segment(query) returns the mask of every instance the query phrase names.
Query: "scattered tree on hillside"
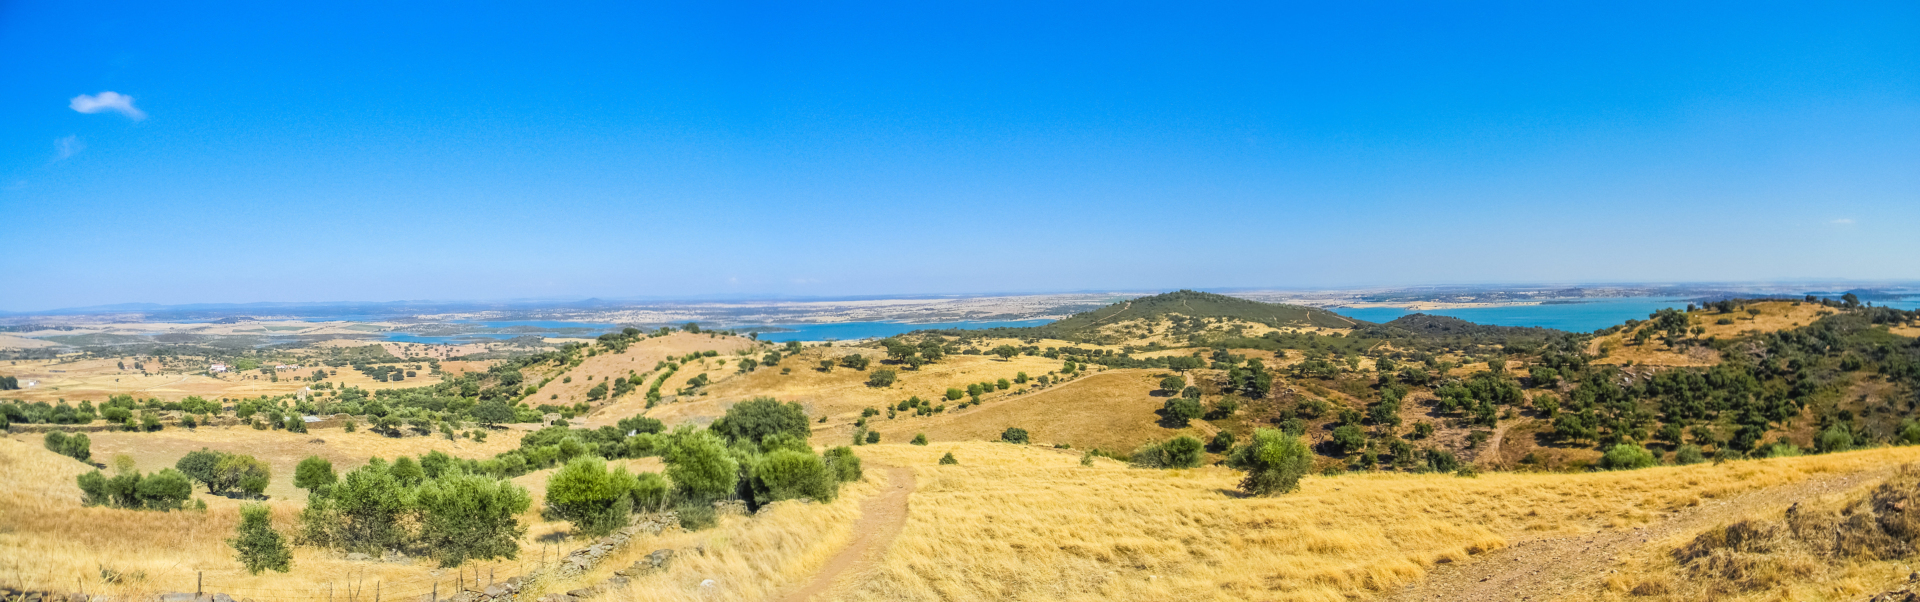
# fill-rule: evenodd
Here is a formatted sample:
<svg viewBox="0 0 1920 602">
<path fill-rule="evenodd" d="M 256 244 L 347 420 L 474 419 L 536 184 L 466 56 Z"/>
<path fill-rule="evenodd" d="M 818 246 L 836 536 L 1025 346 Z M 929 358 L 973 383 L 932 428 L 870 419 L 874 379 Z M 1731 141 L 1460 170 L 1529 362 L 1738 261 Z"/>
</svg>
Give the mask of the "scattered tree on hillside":
<svg viewBox="0 0 1920 602">
<path fill-rule="evenodd" d="M 1252 495 L 1267 496 L 1287 493 L 1297 489 L 1299 481 L 1312 466 L 1311 452 L 1298 437 L 1270 429 L 1258 429 L 1247 445 L 1238 449 L 1230 456 L 1228 465 L 1233 468 L 1246 471 L 1247 475 L 1240 485 L 1242 489 Z"/>
<path fill-rule="evenodd" d="M 242 520 L 236 530 L 235 538 L 228 540 L 228 544 L 235 549 L 237 558 L 249 573 L 256 575 L 265 570 L 272 570 L 284 573 L 289 572 L 291 567 L 291 553 L 284 538 L 271 527 L 270 510 L 265 504 L 254 503 L 241 506 Z"/>
</svg>

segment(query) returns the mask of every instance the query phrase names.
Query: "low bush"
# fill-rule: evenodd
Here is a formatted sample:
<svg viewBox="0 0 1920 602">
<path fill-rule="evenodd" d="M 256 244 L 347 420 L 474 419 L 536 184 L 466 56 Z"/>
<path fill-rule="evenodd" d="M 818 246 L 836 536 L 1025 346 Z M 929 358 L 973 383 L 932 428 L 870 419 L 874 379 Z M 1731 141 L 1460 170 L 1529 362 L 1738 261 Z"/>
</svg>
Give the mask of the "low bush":
<svg viewBox="0 0 1920 602">
<path fill-rule="evenodd" d="M 78 433 L 70 436 L 66 433 L 61 431 L 49 431 L 44 437 L 44 445 L 49 450 L 87 463 L 91 458 L 90 439 L 85 433 Z"/>
<path fill-rule="evenodd" d="M 1239 486 L 1249 494 L 1267 496 L 1288 493 L 1298 488 L 1298 482 L 1312 466 L 1312 453 L 1299 437 L 1273 429 L 1258 429 L 1248 444 L 1236 450 L 1229 458 L 1228 465 L 1248 473 Z"/>
<path fill-rule="evenodd" d="M 284 573 L 289 572 L 291 567 L 291 553 L 284 538 L 272 528 L 269 508 L 264 504 L 245 504 L 241 508 L 242 520 L 236 530 L 236 537 L 227 541 L 235 549 L 237 558 L 248 572 L 256 575 L 265 570 L 273 570 Z"/>
<path fill-rule="evenodd" d="M 1199 439 L 1189 436 L 1183 435 L 1164 442 L 1146 444 L 1132 453 L 1132 463 L 1137 466 L 1152 468 L 1174 469 L 1198 467 L 1204 460 L 1204 445 Z"/>
<path fill-rule="evenodd" d="M 77 479 L 78 486 L 85 494 L 85 502 L 90 505 L 101 505 L 132 509 L 142 509 L 168 511 L 180 509 L 184 503 L 191 495 L 191 482 L 181 473 L 173 469 L 164 469 L 151 475 L 143 475 L 136 471 L 125 472 L 109 478 L 97 470 L 81 475 Z"/>
<path fill-rule="evenodd" d="M 1198 399 L 1182 398 L 1173 398 L 1164 403 L 1162 410 L 1162 424 L 1170 428 L 1182 428 L 1188 426 L 1192 420 L 1200 418 L 1204 413 L 1204 409 Z"/>
<path fill-rule="evenodd" d="M 1025 429 L 1015 427 L 1011 427 L 1002 432 L 1001 438 L 1003 442 L 1018 444 L 1028 444 L 1030 439 L 1029 434 Z"/>
<path fill-rule="evenodd" d="M 1622 443 L 1614 446 L 1605 453 L 1600 462 L 1601 467 L 1610 470 L 1628 470 L 1645 468 L 1654 466 L 1658 464 L 1657 458 L 1648 450 L 1641 446 L 1629 443 Z"/>
<path fill-rule="evenodd" d="M 860 458 L 856 455 L 850 447 L 841 446 L 829 449 L 825 455 L 824 461 L 837 480 L 842 483 L 858 481 L 864 477 Z"/>
<path fill-rule="evenodd" d="M 569 462 L 549 479 L 546 494 L 546 516 L 571 522 L 575 532 L 595 537 L 607 535 L 627 524 L 633 505 L 632 492 L 638 485 L 637 480 L 621 466 L 609 471 L 604 460 L 581 456 Z"/>
<path fill-rule="evenodd" d="M 787 450 L 781 450 L 764 455 L 752 469 L 754 495 L 757 506 L 783 500 L 809 498 L 821 502 L 829 502 L 836 498 L 839 482 L 820 458 L 810 453 Z"/>
<path fill-rule="evenodd" d="M 1676 451 L 1674 460 L 1676 464 L 1684 465 L 1698 464 L 1707 461 L 1701 449 L 1698 445 L 1688 444 L 1679 447 Z"/>
</svg>

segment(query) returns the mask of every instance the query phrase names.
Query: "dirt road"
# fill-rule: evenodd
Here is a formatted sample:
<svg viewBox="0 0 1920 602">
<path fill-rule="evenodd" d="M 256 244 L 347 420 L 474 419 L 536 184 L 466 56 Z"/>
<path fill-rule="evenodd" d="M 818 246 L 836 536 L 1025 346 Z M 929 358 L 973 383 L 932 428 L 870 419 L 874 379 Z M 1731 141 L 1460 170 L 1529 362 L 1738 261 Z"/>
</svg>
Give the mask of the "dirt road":
<svg viewBox="0 0 1920 602">
<path fill-rule="evenodd" d="M 1755 491 L 1682 511 L 1663 521 L 1630 530 L 1603 531 L 1585 535 L 1551 539 L 1527 540 L 1485 555 L 1473 562 L 1436 567 L 1425 580 L 1381 599 L 1402 602 L 1444 600 L 1549 600 L 1561 594 L 1595 589 L 1612 568 L 1617 557 L 1656 540 L 1778 509 L 1815 496 L 1842 491 L 1888 478 L 1893 468 L 1844 474 L 1816 476 L 1800 482 Z"/>
<path fill-rule="evenodd" d="M 827 562 L 825 566 L 810 580 L 778 596 L 779 602 L 807 602 L 811 600 L 831 600 L 835 594 L 856 583 L 859 579 L 875 570 L 888 546 L 906 523 L 909 496 L 915 487 L 912 470 L 901 467 L 886 467 L 888 482 L 886 491 L 863 502 L 861 515 L 854 525 L 855 539 Z"/>
</svg>

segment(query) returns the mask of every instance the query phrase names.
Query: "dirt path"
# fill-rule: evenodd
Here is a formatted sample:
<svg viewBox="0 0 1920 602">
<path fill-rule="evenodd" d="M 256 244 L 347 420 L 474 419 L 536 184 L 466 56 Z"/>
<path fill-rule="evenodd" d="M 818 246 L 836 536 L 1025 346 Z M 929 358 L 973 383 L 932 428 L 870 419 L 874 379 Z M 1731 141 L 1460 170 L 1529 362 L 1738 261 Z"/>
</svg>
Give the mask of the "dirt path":
<svg viewBox="0 0 1920 602">
<path fill-rule="evenodd" d="M 1569 592 L 1591 590 L 1611 571 L 1617 557 L 1654 541 L 1784 507 L 1810 497 L 1846 490 L 1889 477 L 1894 469 L 1888 468 L 1847 474 L 1816 476 L 1801 482 L 1759 490 L 1685 510 L 1661 522 L 1629 530 L 1609 531 L 1552 539 L 1523 540 L 1508 548 L 1489 553 L 1470 563 L 1437 566 L 1425 580 L 1381 599 L 1394 601 L 1471 600 L 1548 600 Z"/>
<path fill-rule="evenodd" d="M 816 599 L 833 599 L 825 594 L 837 593 L 878 568 L 880 560 L 889 544 L 904 526 L 907 516 L 909 495 L 914 488 L 914 476 L 910 469 L 902 467 L 886 467 L 888 484 L 886 491 L 863 502 L 861 516 L 853 526 L 855 538 L 849 545 L 832 557 L 812 579 L 781 594 L 775 599 L 781 602 L 805 602 Z"/>
</svg>

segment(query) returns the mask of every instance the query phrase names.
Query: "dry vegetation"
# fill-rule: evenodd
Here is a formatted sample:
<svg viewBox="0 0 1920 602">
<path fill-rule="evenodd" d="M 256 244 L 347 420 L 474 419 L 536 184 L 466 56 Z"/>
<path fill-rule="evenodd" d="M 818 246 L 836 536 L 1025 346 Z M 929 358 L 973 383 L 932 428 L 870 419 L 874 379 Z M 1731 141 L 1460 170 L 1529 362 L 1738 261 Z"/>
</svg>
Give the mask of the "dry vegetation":
<svg viewBox="0 0 1920 602">
<path fill-rule="evenodd" d="M 174 372 L 144 374 L 132 368 L 135 360 L 131 358 L 80 359 L 75 356 L 71 359 L 45 360 L 22 360 L 8 366 L 7 374 L 23 381 L 34 380 L 40 384 L 30 389 L 7 392 L 6 398 L 52 402 L 62 398 L 74 403 L 80 400 L 103 401 L 116 394 L 129 394 L 139 398 L 177 400 L 190 396 L 214 399 L 288 395 L 314 384 L 290 377 L 308 375 L 318 367 L 306 365 L 275 382 L 257 371 L 214 376 Z M 351 368 L 326 368 L 337 374 L 326 379 L 336 387 L 355 387 L 370 390 L 420 387 L 438 383 L 441 379 L 422 370 L 417 377 L 398 382 L 378 382 Z"/>
<path fill-rule="evenodd" d="M 1670 601 L 1699 600 L 1852 600 L 1910 580 L 1916 536 L 1920 534 L 1920 465 L 1908 464 L 1879 482 L 1830 493 L 1767 515 L 1748 517 L 1655 542 L 1623 559 L 1621 568 L 1600 582 L 1604 585 L 1573 599 Z"/>
<path fill-rule="evenodd" d="M 1187 428 L 1171 429 L 1157 425 L 1158 412 L 1167 399 L 1148 395 L 1158 382 L 1152 370 L 1111 370 L 1083 377 L 1033 394 L 1008 397 L 976 407 L 918 418 L 903 415 L 893 420 L 869 419 L 870 428 L 881 431 L 886 441 L 905 442 L 918 433 L 925 433 L 932 442 L 995 441 L 1008 426 L 1028 430 L 1034 443 L 1069 444 L 1075 449 L 1096 448 L 1125 453 L 1144 443 L 1185 434 L 1210 438 L 1212 430 L 1196 420 Z"/>
<path fill-rule="evenodd" d="M 1748 303 L 1743 309 L 1724 314 L 1708 309 L 1698 309 L 1687 313 L 1692 326 L 1705 329 L 1697 338 L 1728 338 L 1740 335 L 1788 330 L 1811 324 L 1824 314 L 1835 310 L 1817 304 L 1776 301 Z M 1595 338 L 1589 345 L 1589 352 L 1599 356 L 1594 364 L 1631 364 L 1668 367 L 1707 366 L 1719 363 L 1718 353 L 1707 347 L 1692 347 L 1675 351 L 1656 338 L 1638 346 L 1631 341 L 1638 329 L 1651 328 L 1649 323 L 1636 328 Z M 1732 324 L 1717 324 L 1720 319 L 1728 319 Z M 1745 310 L 1757 310 L 1759 314 L 1751 314 Z"/>
<path fill-rule="evenodd" d="M 298 462 L 308 456 L 328 458 L 341 473 L 353 469 L 375 457 L 391 459 L 401 455 L 419 456 L 435 450 L 460 458 L 484 459 L 517 447 L 517 437 L 502 431 L 481 444 L 464 438 L 452 440 L 439 436 L 387 437 L 363 428 L 352 434 L 340 429 L 316 429 L 308 433 L 292 433 L 282 430 L 257 430 L 243 426 L 230 427 L 172 428 L 152 433 L 107 431 L 90 433 L 94 461 L 106 464 L 117 454 L 127 454 L 134 459 L 139 470 L 149 472 L 173 466 L 186 453 L 204 448 L 256 456 L 271 466 L 275 478 L 265 493 L 276 499 L 304 498 L 304 493 L 292 487 L 291 478 Z M 12 439 L 31 446 L 40 446 L 40 434 L 12 434 Z M 222 498 L 208 498 L 211 505 Z"/>
<path fill-rule="evenodd" d="M 193 591 L 196 576 L 203 573 L 208 590 L 261 600 L 308 600 L 324 597 L 329 583 L 342 595 L 349 582 L 364 581 L 370 596 L 375 582 L 383 582 L 384 598 L 427 594 L 436 580 L 430 564 L 348 562 L 324 550 L 296 546 L 293 558 L 294 573 L 247 575 L 224 540 L 232 537 L 239 518 L 236 505 L 210 503 L 219 499 L 196 493 L 196 499 L 210 499 L 209 511 L 155 512 L 84 506 L 74 478 L 94 468 L 42 449 L 38 444 L 0 438 L 0 473 L 8 476 L 10 486 L 0 489 L 0 560 L 0 583 L 18 587 L 131 596 L 173 591 Z M 270 500 L 276 528 L 287 534 L 296 528 L 295 517 L 304 501 Z M 519 562 L 481 563 L 501 575 L 517 574 Z M 107 583 L 106 575 L 119 574 L 117 582 Z M 440 578 L 447 590 L 452 583 Z"/>
<path fill-rule="evenodd" d="M 841 497 L 831 504 L 778 503 L 751 518 L 725 516 L 717 528 L 703 532 L 666 532 L 656 539 L 638 541 L 609 556 L 596 569 L 576 579 L 544 585 L 545 591 L 565 591 L 605 579 L 656 549 L 674 549 L 680 551 L 669 571 L 646 577 L 608 595 L 615 600 L 681 600 L 726 601 L 766 600 L 813 575 L 837 552 L 854 538 L 853 526 L 862 514 L 861 503 L 887 486 L 884 470 L 867 470 L 865 480 L 843 487 Z M 716 585 L 702 588 L 701 582 L 711 579 Z"/>
<path fill-rule="evenodd" d="M 370 599 L 377 581 L 385 598 L 402 598 L 429 593 L 437 582 L 443 596 L 453 591 L 454 574 L 423 560 L 408 563 L 350 562 L 328 551 L 296 546 L 292 573 L 249 575 L 236 562 L 226 542 L 238 521 L 237 503 L 213 503 L 208 511 L 153 512 L 83 506 L 74 478 L 94 468 L 42 449 L 35 443 L 0 438 L 0 471 L 15 483 L 0 493 L 0 584 L 61 591 L 134 595 L 194 590 L 196 575 L 204 574 L 207 589 L 260 600 L 308 600 L 325 597 L 329 586 L 344 600 L 351 585 L 364 585 L 362 596 Z M 564 591 L 600 580 L 653 550 L 669 548 L 683 551 L 670 571 L 636 583 L 623 597 L 638 599 L 756 600 L 810 575 L 850 539 L 861 501 L 886 485 L 883 471 L 874 470 L 865 481 L 849 485 L 833 504 L 782 503 L 752 518 L 724 517 L 716 529 L 641 537 L 578 579 L 537 586 L 544 591 Z M 551 469 L 514 479 L 534 494 L 534 508 L 520 518 L 530 526 L 518 561 L 468 563 L 467 575 L 492 573 L 499 579 L 522 573 L 580 544 L 565 540 L 566 523 L 542 521 L 538 515 L 545 480 Z M 277 530 L 293 533 L 301 502 L 282 499 L 271 502 Z M 659 470 L 658 459 L 617 461 L 637 470 Z M 118 583 L 103 583 L 102 569 L 124 575 Z M 698 587 L 707 578 L 722 584 L 718 589 Z"/>
<path fill-rule="evenodd" d="M 1033 377 L 1059 370 L 1064 362 L 1036 356 L 1019 356 L 1010 361 L 987 355 L 951 355 L 938 362 L 911 371 L 880 363 L 885 351 L 876 347 L 815 346 L 781 362 L 780 367 L 762 368 L 750 374 L 737 376 L 710 386 L 706 396 L 682 400 L 654 409 L 648 415 L 673 424 L 683 422 L 704 423 L 723 415 L 727 406 L 757 396 L 772 396 L 782 401 L 801 402 L 811 416 L 829 416 L 831 426 L 849 425 L 865 407 L 883 408 L 914 396 L 938 403 L 945 403 L 943 395 L 949 387 L 965 388 L 967 384 L 1014 378 L 1021 371 Z M 830 373 L 817 370 L 821 359 L 835 359 L 857 353 L 875 361 L 864 371 L 836 366 Z M 898 379 L 892 387 L 876 388 L 865 384 L 873 371 L 885 368 L 898 369 Z M 1012 389 L 985 396 L 990 406 L 995 400 L 1029 388 L 1017 384 Z"/>
<path fill-rule="evenodd" d="M 600 383 L 631 375 L 648 375 L 647 384 L 652 384 L 654 367 L 660 361 L 695 352 L 711 350 L 720 352 L 718 357 L 705 359 L 711 380 L 732 372 L 737 351 L 757 348 L 760 344 L 742 337 L 715 334 L 676 332 L 666 336 L 640 339 L 621 353 L 597 353 L 562 374 L 557 368 L 550 372 L 528 375 L 532 377 L 554 376 L 555 380 L 547 383 L 527 400 L 533 404 L 571 405 L 586 400 L 588 390 Z M 595 411 L 592 422 L 610 424 L 645 409 L 644 386 L 634 393 Z M 662 387 L 663 394 L 670 394 L 702 371 L 701 361 L 679 369 Z M 729 360 L 723 370 L 717 360 Z"/>
<path fill-rule="evenodd" d="M 1033 600 L 1180 599 L 1340 600 L 1376 594 L 1420 578 L 1433 563 L 1465 561 L 1475 553 L 1531 538 L 1645 524 L 1673 511 L 1754 489 L 1792 482 L 1823 472 L 1850 471 L 1920 458 L 1920 448 L 1896 448 L 1833 455 L 1576 475 L 1496 473 L 1475 478 L 1385 473 L 1306 478 L 1301 492 L 1276 498 L 1244 499 L 1233 491 L 1239 474 L 1218 468 L 1172 471 L 1129 469 L 1104 459 L 1084 468 L 1075 454 L 1005 444 L 961 443 L 926 446 L 886 445 L 860 448 L 873 461 L 913 466 L 920 480 L 907 526 L 887 556 L 879 576 L 858 589 L 853 599 Z M 960 465 L 937 467 L 936 458 L 951 450 Z"/>
</svg>

